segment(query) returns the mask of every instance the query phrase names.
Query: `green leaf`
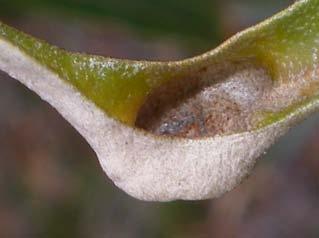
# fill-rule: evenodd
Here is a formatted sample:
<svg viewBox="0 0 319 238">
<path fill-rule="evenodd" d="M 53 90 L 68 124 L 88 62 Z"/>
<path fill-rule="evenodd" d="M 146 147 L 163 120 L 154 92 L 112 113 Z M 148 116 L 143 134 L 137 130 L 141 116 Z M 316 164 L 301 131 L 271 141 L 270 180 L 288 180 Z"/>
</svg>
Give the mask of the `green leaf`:
<svg viewBox="0 0 319 238">
<path fill-rule="evenodd" d="M 72 84 L 84 95 L 112 116 L 120 120 L 129 124 L 134 123 L 138 108 L 141 106 L 146 95 L 153 88 L 163 81 L 171 77 L 173 75 L 165 69 L 165 65 L 161 65 L 145 62 L 133 62 L 74 53 L 70 53 L 24 34 L 0 22 L 0 36 L 7 41 L 17 47 L 42 65 L 59 75 L 60 78 Z M 161 76 L 155 75 L 154 71 Z"/>
<path fill-rule="evenodd" d="M 258 25 L 236 35 L 216 49 L 197 57 L 177 62 L 154 62 L 121 60 L 68 52 L 31 37 L 0 22 L 0 69 L 8 73 L 37 93 L 59 111 L 84 137 L 96 152 L 103 168 L 115 184 L 133 196 L 146 200 L 201 199 L 219 196 L 234 187 L 250 172 L 257 158 L 279 137 L 295 124 L 318 109 L 319 75 L 318 69 L 319 45 L 319 0 L 305 0 L 297 2 L 289 8 Z"/>
</svg>

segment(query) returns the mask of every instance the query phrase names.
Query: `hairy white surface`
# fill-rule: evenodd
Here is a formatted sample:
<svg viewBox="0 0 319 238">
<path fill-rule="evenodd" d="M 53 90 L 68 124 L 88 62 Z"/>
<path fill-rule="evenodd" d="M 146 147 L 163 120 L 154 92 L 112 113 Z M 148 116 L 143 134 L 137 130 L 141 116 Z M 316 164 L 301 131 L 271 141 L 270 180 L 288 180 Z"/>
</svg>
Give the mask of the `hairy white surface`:
<svg viewBox="0 0 319 238">
<path fill-rule="evenodd" d="M 164 137 L 157 137 L 140 130 L 130 128 L 109 117 L 92 103 L 81 95 L 73 86 L 62 80 L 54 73 L 44 67 L 23 53 L 17 48 L 0 38 L 0 69 L 19 81 L 35 92 L 44 100 L 50 103 L 68 121 L 78 130 L 96 152 L 101 165 L 108 176 L 113 180 L 116 185 L 131 195 L 139 199 L 157 201 L 166 201 L 178 199 L 195 200 L 217 197 L 230 190 L 236 185 L 249 173 L 259 156 L 281 135 L 286 132 L 290 125 L 298 120 L 300 115 L 304 115 L 314 110 L 317 105 L 313 105 L 303 108 L 303 112 L 295 114 L 288 119 L 256 131 L 226 136 L 219 136 L 201 139 L 183 139 Z"/>
</svg>

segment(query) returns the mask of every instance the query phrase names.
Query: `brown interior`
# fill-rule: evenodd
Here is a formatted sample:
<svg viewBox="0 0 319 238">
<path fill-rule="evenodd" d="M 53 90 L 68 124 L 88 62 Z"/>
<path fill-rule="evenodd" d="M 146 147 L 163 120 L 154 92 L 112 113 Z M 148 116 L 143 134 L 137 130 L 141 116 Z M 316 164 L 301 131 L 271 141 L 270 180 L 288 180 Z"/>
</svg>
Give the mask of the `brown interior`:
<svg viewBox="0 0 319 238">
<path fill-rule="evenodd" d="M 272 86 L 272 81 L 264 69 L 247 62 L 236 63 L 229 63 L 212 67 L 206 67 L 202 68 L 194 74 L 186 78 L 175 79 L 152 92 L 140 110 L 136 122 L 136 126 L 151 132 L 157 135 L 166 135 L 191 138 L 207 137 L 219 134 L 228 134 L 243 131 L 253 127 L 256 114 L 255 111 L 260 105 L 259 100 L 264 97 L 265 91 L 269 90 Z"/>
</svg>

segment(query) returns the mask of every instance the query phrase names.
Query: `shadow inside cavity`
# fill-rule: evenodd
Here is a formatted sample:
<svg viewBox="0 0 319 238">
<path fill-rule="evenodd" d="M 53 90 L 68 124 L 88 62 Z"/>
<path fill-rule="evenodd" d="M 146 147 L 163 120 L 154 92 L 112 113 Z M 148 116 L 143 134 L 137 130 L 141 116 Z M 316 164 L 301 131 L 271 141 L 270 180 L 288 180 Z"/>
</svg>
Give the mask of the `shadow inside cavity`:
<svg viewBox="0 0 319 238">
<path fill-rule="evenodd" d="M 189 73 L 179 78 L 173 79 L 163 85 L 152 92 L 145 101 L 138 114 L 136 122 L 136 127 L 149 131 L 157 135 L 164 135 L 191 138 L 195 138 L 208 137 L 216 135 L 235 133 L 247 130 L 253 127 L 253 123 L 254 113 L 260 105 L 259 101 L 263 96 L 265 91 L 271 87 L 272 81 L 265 70 L 249 62 L 237 62 L 225 63 L 207 67 L 202 67 L 193 73 Z"/>
</svg>

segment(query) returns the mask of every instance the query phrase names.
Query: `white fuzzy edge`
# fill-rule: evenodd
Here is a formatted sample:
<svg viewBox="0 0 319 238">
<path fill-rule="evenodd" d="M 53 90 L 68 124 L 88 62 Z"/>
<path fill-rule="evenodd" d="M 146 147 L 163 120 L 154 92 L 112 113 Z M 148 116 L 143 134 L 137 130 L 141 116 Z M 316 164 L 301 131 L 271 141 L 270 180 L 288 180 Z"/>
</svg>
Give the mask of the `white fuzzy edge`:
<svg viewBox="0 0 319 238">
<path fill-rule="evenodd" d="M 196 140 L 160 138 L 125 126 L 109 117 L 92 103 L 85 98 L 69 84 L 22 52 L 16 47 L 0 38 L 0 69 L 19 81 L 35 92 L 44 100 L 48 102 L 68 121 L 81 133 L 95 151 L 104 170 L 116 185 L 134 197 L 139 199 L 153 201 L 167 201 L 179 199 L 190 200 L 196 200 L 217 197 L 232 189 L 236 185 L 250 172 L 256 160 L 274 141 L 279 136 L 286 132 L 287 127 L 277 124 L 255 132 Z"/>
</svg>

